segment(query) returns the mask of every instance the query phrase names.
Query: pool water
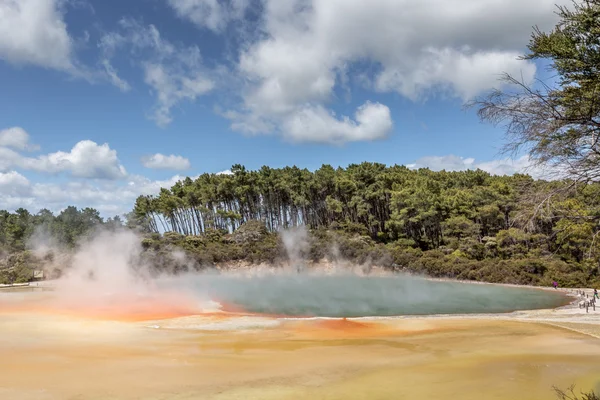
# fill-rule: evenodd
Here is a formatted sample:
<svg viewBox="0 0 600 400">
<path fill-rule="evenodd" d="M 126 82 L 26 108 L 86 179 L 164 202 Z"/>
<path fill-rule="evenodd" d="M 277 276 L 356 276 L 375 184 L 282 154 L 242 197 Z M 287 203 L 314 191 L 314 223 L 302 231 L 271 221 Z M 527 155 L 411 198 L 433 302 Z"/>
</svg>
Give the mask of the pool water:
<svg viewBox="0 0 600 400">
<path fill-rule="evenodd" d="M 563 293 L 537 289 L 429 280 L 405 276 L 375 277 L 364 277 L 352 275 L 277 275 L 273 274 L 248 278 L 224 275 L 202 275 L 195 277 L 186 277 L 175 284 L 179 287 L 186 286 L 200 297 L 241 308 L 248 312 L 289 316 L 346 317 L 451 314 L 502 313 L 523 310 L 553 308 L 567 304 L 569 300 Z"/>
</svg>

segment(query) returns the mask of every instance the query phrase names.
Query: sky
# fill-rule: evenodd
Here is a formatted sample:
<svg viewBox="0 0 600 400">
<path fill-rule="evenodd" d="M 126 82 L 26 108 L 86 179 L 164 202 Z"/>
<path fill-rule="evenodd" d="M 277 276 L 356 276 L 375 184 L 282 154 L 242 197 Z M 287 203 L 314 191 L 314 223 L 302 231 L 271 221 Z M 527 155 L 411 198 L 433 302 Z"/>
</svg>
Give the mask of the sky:
<svg viewBox="0 0 600 400">
<path fill-rule="evenodd" d="M 342 167 L 364 161 L 451 170 L 482 169 L 497 175 L 531 171 L 526 154 L 509 158 L 501 153 L 503 129 L 479 122 L 475 110 L 464 110 L 463 103 L 502 85 L 499 76 L 506 71 L 529 83 L 550 77 L 542 64 L 517 59 L 525 52 L 534 24 L 547 31 L 557 23 L 555 0 L 257 0 L 0 0 L 0 209 L 26 208 L 35 213 L 44 207 L 57 212 L 69 205 L 96 208 L 105 216 L 127 213 L 140 194 L 154 194 L 185 176 L 225 172 L 235 163 L 253 169 L 291 165 L 314 170 L 325 164 Z"/>
</svg>

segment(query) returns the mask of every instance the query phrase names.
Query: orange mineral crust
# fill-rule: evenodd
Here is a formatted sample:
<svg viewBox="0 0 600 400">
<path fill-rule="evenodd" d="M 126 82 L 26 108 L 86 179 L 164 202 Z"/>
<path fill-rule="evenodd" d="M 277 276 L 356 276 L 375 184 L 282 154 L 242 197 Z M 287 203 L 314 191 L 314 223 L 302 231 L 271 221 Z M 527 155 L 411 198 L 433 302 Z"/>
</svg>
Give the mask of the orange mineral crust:
<svg viewBox="0 0 600 400">
<path fill-rule="evenodd" d="M 130 322 L 175 318 L 190 315 L 201 314 L 202 310 L 197 301 L 191 297 L 174 293 L 168 294 L 163 293 L 159 296 L 145 297 L 121 294 L 102 298 L 84 298 L 79 301 L 67 296 L 54 296 L 50 295 L 35 297 L 21 301 L 9 301 L 5 299 L 0 299 L 0 313 L 17 313 L 40 314 L 71 316 L 90 319 L 122 321 L 132 321 Z"/>
<path fill-rule="evenodd" d="M 551 398 L 553 385 L 565 388 L 574 383 L 582 390 L 593 389 L 600 381 L 600 341 L 587 335 L 543 324 L 479 319 L 410 318 L 389 320 L 311 319 L 279 320 L 257 316 L 235 315 L 224 313 L 219 316 L 186 316 L 154 323 L 93 320 L 84 320 L 79 317 L 20 313 L 14 308 L 0 319 L 0 399 L 123 399 L 175 400 L 186 399 L 229 400 L 235 399 L 286 400 L 314 399 L 339 400 L 418 398 L 479 400 L 484 397 L 505 400 L 539 400 Z"/>
</svg>

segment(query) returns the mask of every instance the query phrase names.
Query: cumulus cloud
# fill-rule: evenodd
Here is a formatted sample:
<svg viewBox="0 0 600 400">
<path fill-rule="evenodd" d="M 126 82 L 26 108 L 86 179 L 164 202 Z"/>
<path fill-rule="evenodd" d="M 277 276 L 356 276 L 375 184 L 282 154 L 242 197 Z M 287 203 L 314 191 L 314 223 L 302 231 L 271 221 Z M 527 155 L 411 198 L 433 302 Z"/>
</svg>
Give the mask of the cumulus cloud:
<svg viewBox="0 0 600 400">
<path fill-rule="evenodd" d="M 406 66 L 389 66 L 375 77 L 374 87 L 378 90 L 384 92 L 395 91 L 412 100 L 418 100 L 436 90 L 464 100 L 468 100 L 485 90 L 497 87 L 499 75 L 505 72 L 515 76 L 522 76 L 525 82 L 531 83 L 535 77 L 536 65 L 518 60 L 520 53 L 513 51 L 485 51 L 473 52 L 467 48 L 462 51 L 447 48 L 443 49 L 435 49 L 431 48 L 423 50 L 419 58 L 404 62 Z"/>
<path fill-rule="evenodd" d="M 23 128 L 19 127 L 11 127 L 11 128 L 0 130 L 0 147 L 4 147 L 11 148 L 23 151 L 26 150 L 38 150 L 39 146 L 31 144 L 30 141 L 29 135 Z"/>
<path fill-rule="evenodd" d="M 393 125 L 390 111 L 387 106 L 377 103 L 368 102 L 357 109 L 354 121 L 346 116 L 339 119 L 332 113 L 321 107 L 307 107 L 298 111 L 285 120 L 283 134 L 294 142 L 310 142 L 334 144 L 340 144 L 348 142 L 375 140 L 385 138 L 392 129 Z"/>
<path fill-rule="evenodd" d="M 338 90 L 359 84 L 378 92 L 396 92 L 409 99 L 419 101 L 438 95 L 464 100 L 499 85 L 499 75 L 506 72 L 522 77 L 527 82 L 532 82 L 536 73 L 535 63 L 517 59 L 529 37 L 532 24 L 536 23 L 543 29 L 552 26 L 556 20 L 554 0 L 534 0 L 524 3 L 517 0 L 498 1 L 436 0 L 413 1 L 409 0 L 264 0 L 260 38 L 241 49 L 238 70 L 244 81 L 241 106 L 223 114 L 231 120 L 233 129 L 250 133 L 279 133 L 293 137 L 297 132 L 289 129 L 296 126 L 299 118 L 306 118 L 307 111 L 324 115 L 323 108 L 336 99 Z M 339 120 L 329 117 L 329 131 L 340 132 Z M 308 134 L 298 139 L 314 142 L 315 136 Z M 316 141 L 323 141 L 319 134 Z M 317 118 L 321 123 L 327 119 Z"/>
<path fill-rule="evenodd" d="M 63 172 L 69 173 L 72 177 L 115 180 L 125 178 L 127 174 L 125 169 L 120 163 L 116 151 L 110 148 L 108 144 L 99 145 L 91 140 L 83 140 L 78 143 L 68 152 L 60 151 L 35 157 L 27 157 L 8 148 L 0 147 L 0 172 L 16 167 L 43 173 L 55 174 Z"/>
<path fill-rule="evenodd" d="M 556 23 L 555 4 L 568 5 L 571 0 L 507 0 L 503 2 L 496 0 L 261 0 L 259 7 L 250 0 L 164 0 L 177 16 L 221 35 L 235 21 L 243 21 L 242 31 L 231 30 L 239 47 L 232 67 L 224 64 L 225 56 L 217 60 L 218 67 L 208 68 L 197 46 L 175 43 L 166 39 L 154 25 L 146 25 L 130 18 L 123 18 L 115 31 L 104 34 L 98 42 L 99 60 L 95 71 L 85 72 L 73 66 L 75 47 L 64 20 L 64 5 L 74 3 L 64 0 L 0 0 L 0 58 L 14 64 L 30 64 L 68 71 L 94 80 L 100 76 L 126 93 L 133 85 L 119 73 L 118 63 L 137 66 L 157 103 L 148 116 L 163 128 L 171 123 L 173 109 L 185 103 L 191 103 L 216 89 L 229 88 L 238 98 L 233 103 L 226 93 L 228 110 L 219 112 L 230 120 L 232 129 L 251 134 L 274 133 L 297 142 L 338 143 L 355 140 L 370 140 L 389 134 L 383 126 L 390 123 L 380 114 L 381 127 L 362 123 L 357 119 L 364 110 L 344 110 L 343 115 L 357 114 L 353 117 L 337 117 L 329 110 L 342 91 L 351 96 L 351 89 L 359 85 L 374 92 L 394 92 L 414 101 L 423 101 L 438 95 L 464 100 L 498 85 L 499 73 L 508 72 L 530 82 L 536 75 L 536 66 L 531 62 L 517 59 L 529 37 L 533 23 L 545 31 Z M 297 128 L 312 120 L 318 127 L 300 135 Z"/>
<path fill-rule="evenodd" d="M 119 179 L 123 178 L 127 175 L 125 169 L 120 163 L 117 156 L 117 152 L 109 147 L 106 143 L 101 145 L 89 140 L 84 140 L 77 143 L 70 152 L 63 152 L 61 151 L 44 155 L 34 159 L 28 158 L 23 159 L 22 164 L 22 168 L 35 170 L 41 172 L 46 172 L 55 173 L 68 171 L 73 177 L 101 179 Z"/>
<path fill-rule="evenodd" d="M 536 164 L 526 155 L 516 158 L 508 158 L 483 162 L 478 162 L 473 158 L 465 158 L 452 155 L 444 156 L 431 156 L 423 157 L 411 164 L 406 166 L 413 169 L 426 168 L 436 171 L 446 170 L 447 171 L 454 171 L 473 170 L 480 169 L 494 175 L 512 175 L 517 173 L 528 174 L 537 179 L 560 179 L 561 175 L 556 170 L 545 168 Z"/>
<path fill-rule="evenodd" d="M 45 208 L 57 212 L 69 205 L 80 207 L 95 207 L 105 216 L 127 213 L 131 210 L 137 197 L 141 195 L 157 195 L 161 188 L 169 188 L 186 177 L 177 174 L 166 180 L 154 180 L 144 176 L 128 174 L 121 164 L 116 151 L 107 144 L 100 145 L 90 140 L 79 141 L 70 151 L 62 151 L 30 157 L 7 147 L 0 146 L 0 209 L 14 210 L 23 206 L 33 212 Z M 156 154 L 148 158 L 149 165 L 176 168 L 189 167 L 189 161 L 181 156 Z M 61 181 L 44 177 L 42 181 L 31 180 L 18 170 L 52 175 L 62 173 L 70 177 L 77 177 L 82 179 Z M 10 145 L 20 148 L 27 148 L 29 142 L 21 135 L 19 140 L 3 141 L 3 145 Z"/>
<path fill-rule="evenodd" d="M 179 175 L 175 175 L 166 180 L 152 180 L 146 177 L 139 175 L 134 175 L 129 177 L 127 185 L 131 193 L 136 193 L 135 197 L 142 195 L 149 195 L 158 194 L 161 188 L 170 188 L 176 183 L 186 178 L 185 176 Z M 191 179 L 197 179 L 199 176 L 192 176 Z"/>
<path fill-rule="evenodd" d="M 183 157 L 178 155 L 165 155 L 158 153 L 153 155 L 144 157 L 142 159 L 142 163 L 144 167 L 152 169 L 161 169 L 182 170 L 190 169 L 191 165 L 189 159 Z"/>
<path fill-rule="evenodd" d="M 73 42 L 67 31 L 67 27 L 64 21 L 61 7 L 64 1 L 60 0 L 1 0 L 0 5 L 0 59 L 16 64 L 31 64 L 43 67 L 61 70 L 73 70 L 72 55 Z"/>
<path fill-rule="evenodd" d="M 30 182 L 26 177 L 15 171 L 11 171 L 6 173 L 0 173 L 0 192 L 2 192 L 4 196 L 9 196 L 13 197 L 18 196 L 25 196 L 30 194 Z"/>
<path fill-rule="evenodd" d="M 220 32 L 224 30 L 229 22 L 243 18 L 245 12 L 250 4 L 250 0 L 236 0 L 222 1 L 216 0 L 167 0 L 167 2 L 175 11 L 180 18 L 187 19 L 199 26 L 216 32 Z"/>
<path fill-rule="evenodd" d="M 164 127 L 172 122 L 171 109 L 183 101 L 194 101 L 199 97 L 211 91 L 216 86 L 209 71 L 203 66 L 200 52 L 197 46 L 177 46 L 162 37 L 157 28 L 152 25 L 145 26 L 132 19 L 122 19 L 119 25 L 120 31 L 108 33 L 102 37 L 99 46 L 103 54 L 101 64 L 110 78 L 114 85 L 125 91 L 129 90 L 130 84 L 119 76 L 112 60 L 123 49 L 129 50 L 131 56 L 130 60 L 139 66 L 143 73 L 145 83 L 151 88 L 157 99 L 156 105 L 150 117 L 160 126 Z"/>
<path fill-rule="evenodd" d="M 0 173 L 0 209 L 14 210 L 20 207 L 28 208 L 33 213 L 45 207 L 54 212 L 59 212 L 67 206 L 72 205 L 79 207 L 93 207 L 100 211 L 104 216 L 121 215 L 131 211 L 136 198 L 141 195 L 157 195 L 162 187 L 169 188 L 185 177 L 176 175 L 166 180 L 152 180 L 143 176 L 133 175 L 122 181 L 94 181 L 84 180 L 61 183 L 33 183 L 17 172 L 11 171 L 7 173 Z"/>
<path fill-rule="evenodd" d="M 368 60 L 380 67 L 374 78 L 375 87 L 381 90 L 394 90 L 408 97 L 414 98 L 431 87 L 446 86 L 458 97 L 467 97 L 496 85 L 498 74 L 504 71 L 516 73 L 522 71 L 530 80 L 535 72 L 534 64 L 515 60 L 529 37 L 533 20 L 544 28 L 555 22 L 554 0 L 534 0 L 523 4 L 517 0 L 502 1 L 484 0 L 475 3 L 463 0 L 425 0 L 418 2 L 407 0 L 290 0 L 286 1 L 266 0 L 264 37 L 241 54 L 240 69 L 258 81 L 258 86 L 252 94 L 264 100 L 272 100 L 270 106 L 328 98 L 339 74 L 352 62 Z M 513 9 L 519 9 L 519 16 L 514 15 Z"/>
<path fill-rule="evenodd" d="M 4 147 L 0 147 L 0 172 L 4 172 L 9 171 L 13 167 L 19 165 L 23 157 L 22 155 L 11 149 Z"/>
</svg>

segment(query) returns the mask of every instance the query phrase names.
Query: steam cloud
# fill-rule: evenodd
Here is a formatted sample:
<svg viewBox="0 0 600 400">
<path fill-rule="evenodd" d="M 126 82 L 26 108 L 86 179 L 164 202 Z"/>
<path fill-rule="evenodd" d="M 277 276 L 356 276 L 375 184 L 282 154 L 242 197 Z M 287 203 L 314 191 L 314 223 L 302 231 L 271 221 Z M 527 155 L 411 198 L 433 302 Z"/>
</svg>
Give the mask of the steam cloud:
<svg viewBox="0 0 600 400">
<path fill-rule="evenodd" d="M 309 248 L 308 233 L 304 225 L 302 225 L 297 227 L 285 230 L 280 233 L 281 238 L 287 253 L 290 265 L 297 272 L 301 272 L 306 269 L 305 258 Z"/>
<path fill-rule="evenodd" d="M 280 233 L 288 255 L 291 269 L 276 268 L 261 274 L 220 273 L 216 271 L 196 272 L 176 275 L 158 274 L 151 264 L 141 245 L 141 237 L 128 230 L 98 232 L 80 245 L 73 255 L 64 260 L 68 265 L 63 276 L 54 283 L 55 291 L 46 306 L 77 311 L 86 316 L 118 317 L 138 319 L 159 319 L 218 311 L 221 305 L 241 307 L 248 312 L 295 316 L 345 317 L 498 312 L 556 306 L 564 303 L 564 298 L 556 294 L 534 290 L 433 281 L 400 275 L 384 277 L 362 277 L 345 271 L 328 275 L 308 270 L 304 261 L 308 250 L 308 234 L 305 228 L 298 228 Z M 40 232 L 33 240 L 37 254 L 45 254 L 55 245 Z M 168 256 L 180 264 L 193 264 L 182 251 L 176 251 Z"/>
</svg>

